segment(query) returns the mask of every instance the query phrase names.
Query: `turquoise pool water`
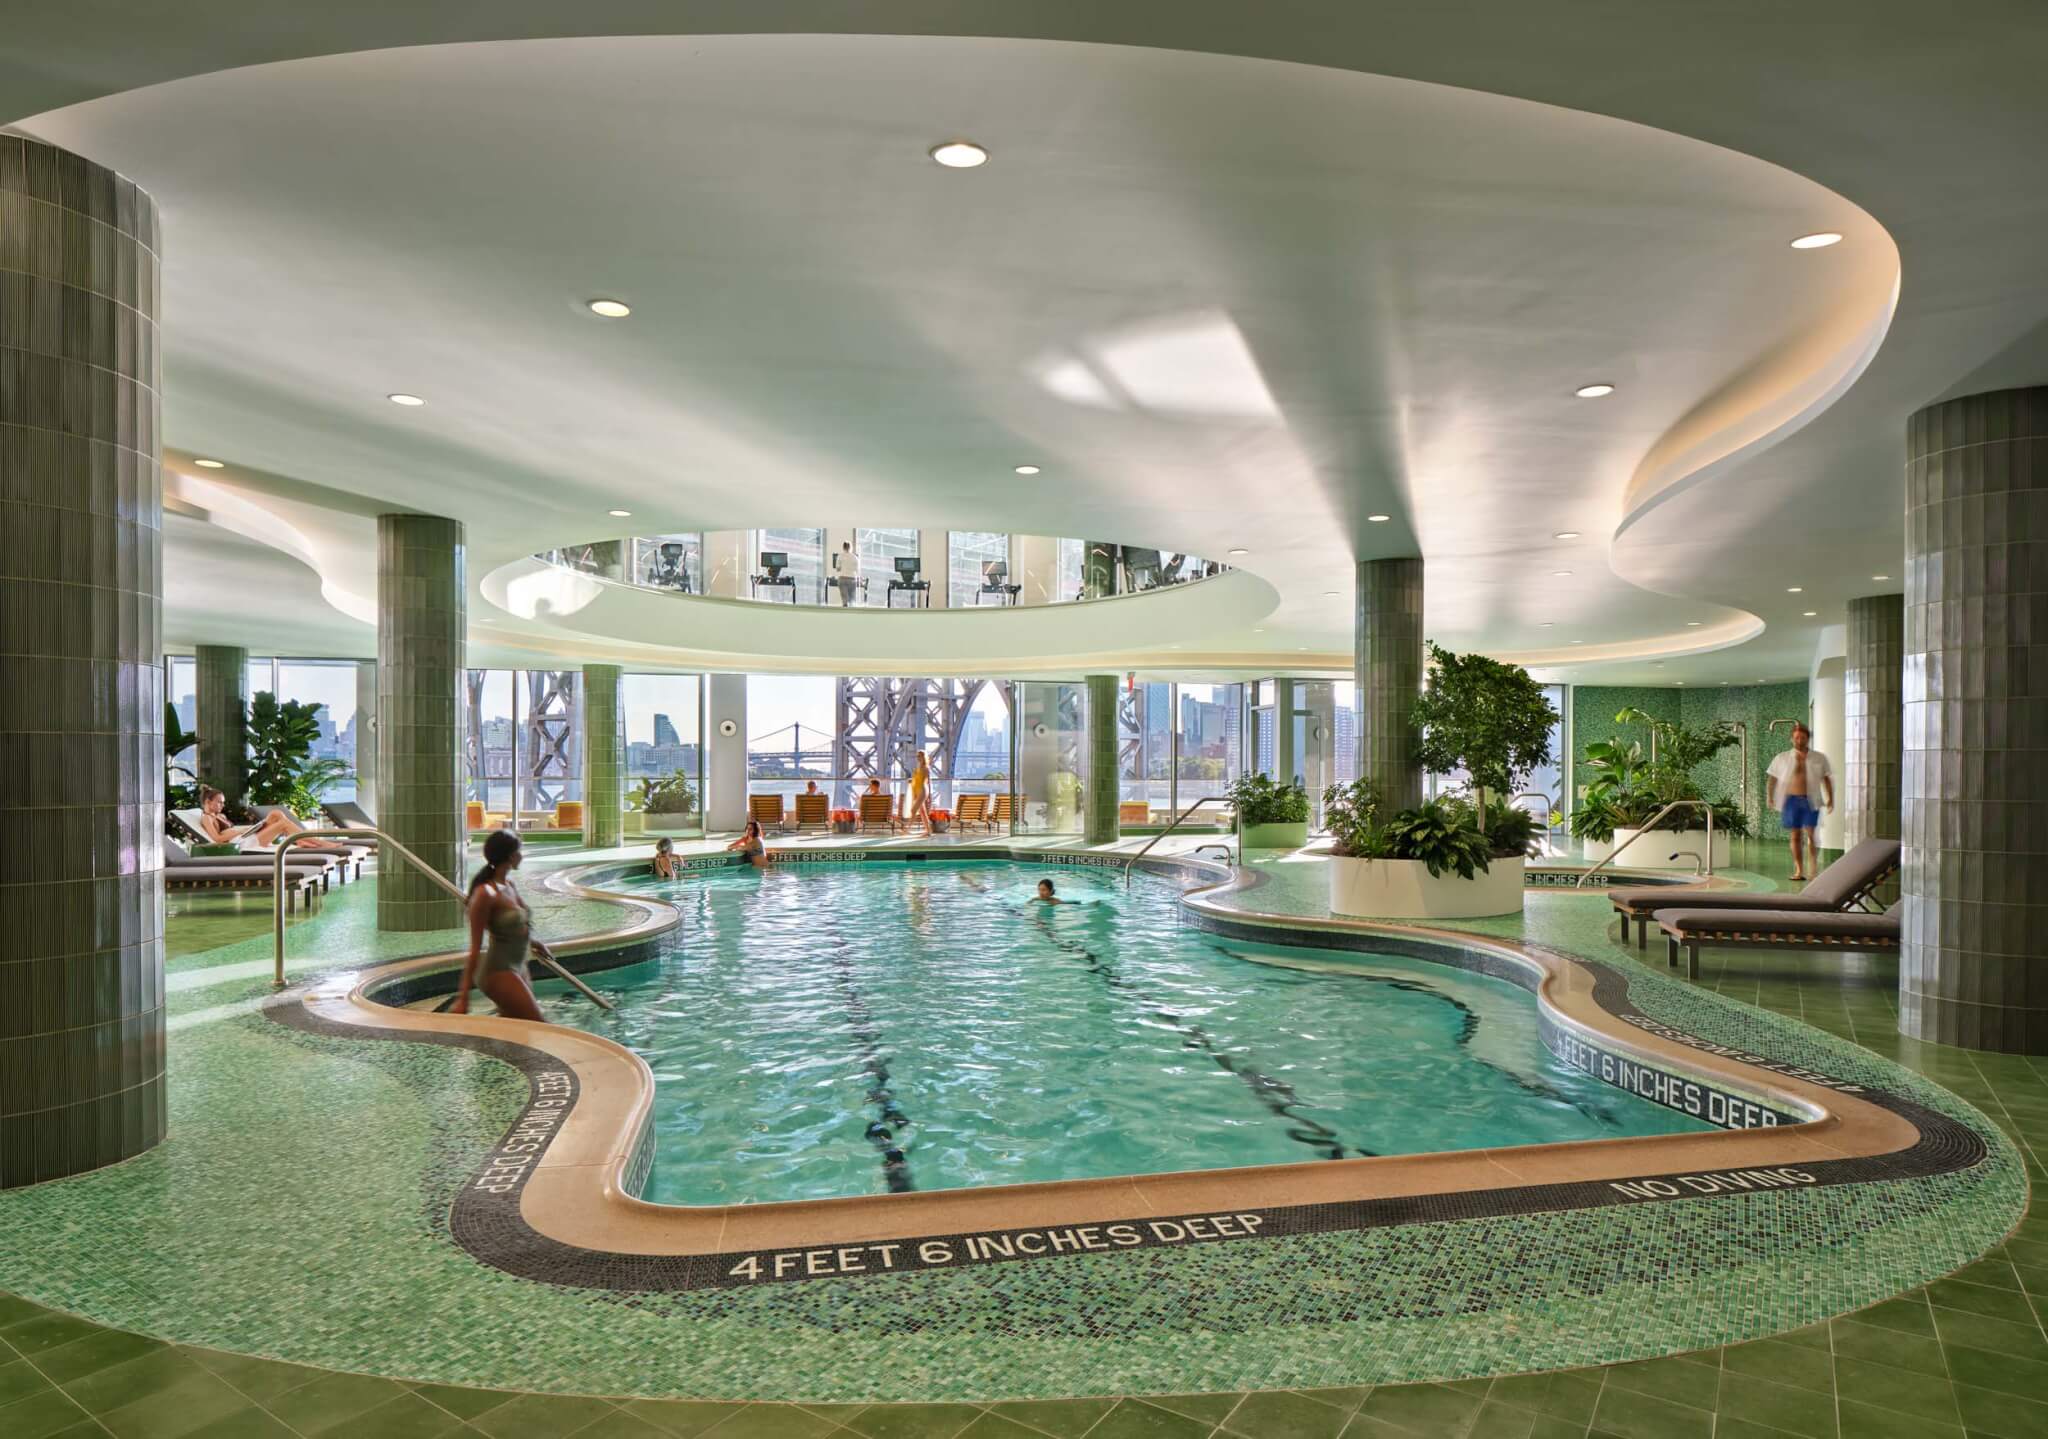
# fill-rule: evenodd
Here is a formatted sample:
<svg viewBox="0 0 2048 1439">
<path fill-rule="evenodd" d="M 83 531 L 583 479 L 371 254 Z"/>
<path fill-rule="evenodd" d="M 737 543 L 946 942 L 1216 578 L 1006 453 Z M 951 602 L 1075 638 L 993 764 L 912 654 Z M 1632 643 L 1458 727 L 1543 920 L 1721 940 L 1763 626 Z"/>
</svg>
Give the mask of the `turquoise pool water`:
<svg viewBox="0 0 2048 1439">
<path fill-rule="evenodd" d="M 1705 1127 L 1557 1064 L 1539 1044 L 1534 996 L 1506 982 L 1406 958 L 1245 945 L 1185 925 L 1170 885 L 1140 877 L 1128 892 L 1112 873 L 1017 863 L 932 863 L 779 870 L 629 886 L 671 898 L 685 916 L 676 942 L 657 960 L 598 984 L 619 1003 L 609 1016 L 568 995 L 543 995 L 550 1018 L 611 1036 L 642 1054 L 657 1077 L 655 1165 L 646 1198 L 673 1203 L 757 1202 L 1678 1132 Z M 1069 905 L 1031 903 L 1038 878 L 1052 877 Z"/>
</svg>

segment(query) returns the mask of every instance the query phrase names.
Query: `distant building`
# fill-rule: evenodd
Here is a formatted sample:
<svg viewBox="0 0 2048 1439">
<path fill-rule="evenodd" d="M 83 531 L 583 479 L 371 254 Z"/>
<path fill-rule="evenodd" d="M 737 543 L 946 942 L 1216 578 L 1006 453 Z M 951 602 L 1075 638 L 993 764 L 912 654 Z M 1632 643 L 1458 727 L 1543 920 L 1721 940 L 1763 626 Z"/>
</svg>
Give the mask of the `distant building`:
<svg viewBox="0 0 2048 1439">
<path fill-rule="evenodd" d="M 653 744 L 657 747 L 672 747 L 681 745 L 680 736 L 667 713 L 658 713 L 653 716 Z"/>
</svg>

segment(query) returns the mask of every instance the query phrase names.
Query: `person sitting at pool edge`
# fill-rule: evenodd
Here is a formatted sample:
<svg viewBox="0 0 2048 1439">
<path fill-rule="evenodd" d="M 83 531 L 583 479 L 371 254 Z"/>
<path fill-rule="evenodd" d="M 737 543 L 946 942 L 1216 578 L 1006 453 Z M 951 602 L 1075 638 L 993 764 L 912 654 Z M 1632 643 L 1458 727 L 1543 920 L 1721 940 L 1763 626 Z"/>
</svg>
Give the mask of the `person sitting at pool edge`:
<svg viewBox="0 0 2048 1439">
<path fill-rule="evenodd" d="M 727 852 L 741 853 L 748 863 L 757 868 L 766 868 L 765 846 L 762 837 L 762 832 L 758 821 L 749 820 L 742 835 L 727 846 Z"/>
<path fill-rule="evenodd" d="M 657 840 L 652 866 L 654 876 L 666 879 L 674 879 L 677 873 L 677 862 L 673 850 L 673 840 L 667 836 Z"/>
<path fill-rule="evenodd" d="M 271 847 L 286 834 L 302 832 L 305 827 L 281 809 L 274 811 L 255 824 L 240 826 L 231 824 L 224 816 L 224 792 L 209 786 L 203 786 L 201 792 L 201 826 L 209 843 L 234 844 L 245 850 Z M 307 848 L 338 850 L 345 846 L 333 841 L 314 839 L 301 842 Z"/>
<path fill-rule="evenodd" d="M 1050 879 L 1041 879 L 1037 884 L 1037 891 L 1034 902 L 1053 904 L 1062 904 L 1066 902 L 1057 897 L 1054 884 Z"/>
</svg>

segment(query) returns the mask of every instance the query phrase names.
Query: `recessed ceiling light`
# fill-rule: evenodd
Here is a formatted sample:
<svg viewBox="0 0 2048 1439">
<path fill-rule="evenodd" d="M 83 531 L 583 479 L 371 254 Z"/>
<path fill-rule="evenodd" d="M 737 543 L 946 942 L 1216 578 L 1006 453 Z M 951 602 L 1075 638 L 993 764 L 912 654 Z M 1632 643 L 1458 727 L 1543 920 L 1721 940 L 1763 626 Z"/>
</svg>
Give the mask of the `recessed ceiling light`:
<svg viewBox="0 0 2048 1439">
<path fill-rule="evenodd" d="M 1573 639 L 1570 643 L 1574 645 L 1582 645 L 1586 642 L 1581 639 Z"/>
<path fill-rule="evenodd" d="M 1568 577 L 1572 575 L 1573 571 L 1569 569 L 1560 569 L 1552 572 L 1553 576 L 1558 577 Z"/>
<path fill-rule="evenodd" d="M 1598 398 L 1608 396 L 1615 392 L 1616 387 L 1612 383 L 1604 382 L 1596 382 L 1579 387 L 1574 392 L 1575 396 L 1581 398 Z"/>
<path fill-rule="evenodd" d="M 1797 238 L 1790 242 L 1791 248 L 1803 250 L 1826 248 L 1841 242 L 1844 236 L 1837 232 L 1815 232 Z"/>
<path fill-rule="evenodd" d="M 1537 626 L 1540 628 L 1547 628 L 1554 627 L 1554 622 L 1542 622 Z"/>
<path fill-rule="evenodd" d="M 1252 633 L 1264 633 L 1265 631 L 1264 627 L 1253 627 Z"/>
<path fill-rule="evenodd" d="M 611 517 L 618 518 L 624 518 L 631 517 L 631 512 L 623 509 L 612 509 L 607 512 Z"/>
<path fill-rule="evenodd" d="M 219 469 L 224 468 L 224 462 L 214 459 L 196 459 L 192 462 L 200 468 L 213 469 Z"/>
<path fill-rule="evenodd" d="M 1325 597 L 1339 597 L 1341 593 L 1340 591 L 1323 591 Z"/>
<path fill-rule="evenodd" d="M 1811 610 L 1802 612 L 1802 617 L 1817 617 L 1817 611 Z"/>
<path fill-rule="evenodd" d="M 632 312 L 630 307 L 619 300 L 608 298 L 598 298 L 587 302 L 589 310 L 600 317 L 609 318 L 623 318 L 629 316 Z"/>
<path fill-rule="evenodd" d="M 1686 622 L 1687 627 L 1700 627 L 1703 622 L 1695 621 Z"/>
<path fill-rule="evenodd" d="M 1725 687 L 1729 685 L 1730 681 L 1723 681 L 1719 682 L 1721 686 Z"/>
<path fill-rule="evenodd" d="M 1234 557 L 1247 555 L 1251 552 L 1246 548 L 1240 547 L 1228 549 L 1227 554 Z"/>
<path fill-rule="evenodd" d="M 1683 687 L 1686 683 L 1683 681 L 1677 681 L 1673 683 L 1677 687 Z"/>
<path fill-rule="evenodd" d="M 950 168 L 976 168 L 986 163 L 990 155 L 982 146 L 963 140 L 953 140 L 934 146 L 929 152 L 931 158 L 940 165 Z"/>
<path fill-rule="evenodd" d="M 423 406 L 426 402 L 419 396 L 403 393 L 391 393 L 387 397 L 391 402 L 402 406 L 411 407 Z"/>
<path fill-rule="evenodd" d="M 1787 593 L 1792 593 L 1794 594 L 1803 593 L 1803 587 L 1797 586 L 1787 587 Z"/>
<path fill-rule="evenodd" d="M 1871 577 L 1873 581 L 1884 582 L 1889 580 L 1889 576 L 1885 574 L 1876 574 Z"/>
<path fill-rule="evenodd" d="M 1554 538 L 1561 541 L 1568 540 L 1572 540 L 1580 537 L 1580 532 L 1574 531 L 1562 531 L 1554 533 Z"/>
<path fill-rule="evenodd" d="M 1035 475 L 1041 473 L 1041 468 L 1033 464 L 1021 464 L 1014 467 L 1014 472 L 1019 475 Z"/>
<path fill-rule="evenodd" d="M 1372 523 L 1380 523 L 1387 522 L 1391 517 L 1387 514 L 1370 514 L 1365 518 Z"/>
</svg>

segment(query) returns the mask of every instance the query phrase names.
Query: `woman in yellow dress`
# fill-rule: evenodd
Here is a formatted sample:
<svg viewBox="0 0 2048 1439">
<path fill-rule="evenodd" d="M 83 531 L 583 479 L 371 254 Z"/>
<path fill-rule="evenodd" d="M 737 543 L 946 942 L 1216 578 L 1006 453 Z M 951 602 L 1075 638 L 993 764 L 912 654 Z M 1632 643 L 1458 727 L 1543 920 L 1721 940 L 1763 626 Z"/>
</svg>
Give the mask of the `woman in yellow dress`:
<svg viewBox="0 0 2048 1439">
<path fill-rule="evenodd" d="M 930 777 L 927 755 L 919 750 L 909 781 L 910 789 L 910 813 L 907 820 L 923 823 L 923 834 L 930 836 L 930 804 L 929 787 Z"/>
</svg>

